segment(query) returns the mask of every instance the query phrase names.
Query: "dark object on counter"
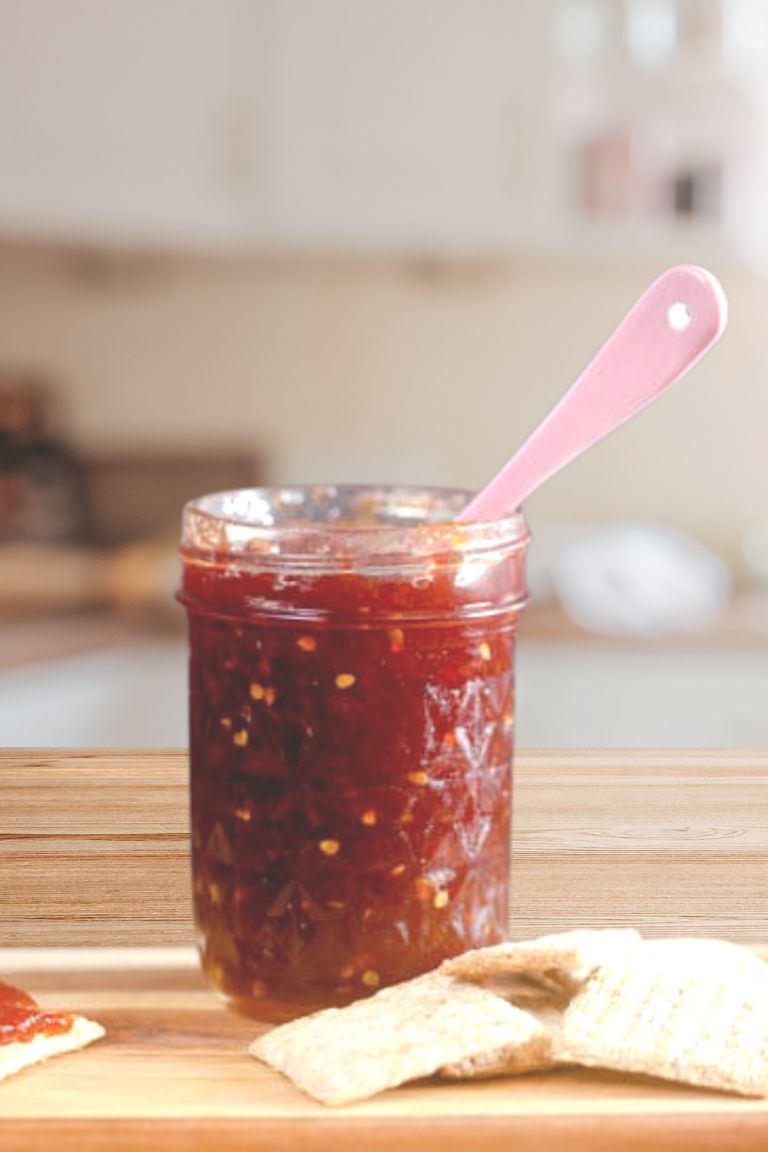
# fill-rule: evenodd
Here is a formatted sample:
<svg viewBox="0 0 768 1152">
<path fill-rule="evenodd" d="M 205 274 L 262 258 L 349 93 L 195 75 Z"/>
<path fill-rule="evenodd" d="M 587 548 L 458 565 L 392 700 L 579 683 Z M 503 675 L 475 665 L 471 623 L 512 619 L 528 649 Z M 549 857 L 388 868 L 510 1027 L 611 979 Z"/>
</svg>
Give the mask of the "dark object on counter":
<svg viewBox="0 0 768 1152">
<path fill-rule="evenodd" d="M 184 503 L 205 493 L 254 486 L 264 483 L 264 466 L 260 455 L 247 448 L 235 446 L 199 449 L 124 447 L 84 455 L 85 491 L 92 542 L 98 546 L 115 547 L 167 536 L 173 543 L 174 557 Z"/>
<path fill-rule="evenodd" d="M 0 378 L 0 541 L 30 541 L 52 543 L 78 543 L 88 539 L 88 530 L 82 465 L 72 450 L 50 430 L 50 395 L 44 385 L 35 378 L 17 375 Z"/>
</svg>

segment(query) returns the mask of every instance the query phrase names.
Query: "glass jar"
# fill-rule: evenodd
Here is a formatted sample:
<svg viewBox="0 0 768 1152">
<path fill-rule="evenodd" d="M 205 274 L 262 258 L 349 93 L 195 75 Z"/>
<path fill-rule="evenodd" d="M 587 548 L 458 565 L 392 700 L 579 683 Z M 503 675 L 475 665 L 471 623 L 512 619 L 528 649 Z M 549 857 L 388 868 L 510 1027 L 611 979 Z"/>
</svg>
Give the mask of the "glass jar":
<svg viewBox="0 0 768 1152">
<path fill-rule="evenodd" d="M 194 906 L 203 968 L 210 982 L 234 1007 L 261 1018 L 278 1019 L 359 997 L 433 967 L 449 956 L 505 938 L 508 919 L 515 641 L 517 617 L 526 600 L 523 564 L 529 535 L 520 512 L 494 522 L 463 524 L 454 520 L 471 494 L 454 490 L 322 486 L 233 491 L 201 498 L 185 506 L 182 538 L 183 577 L 178 596 L 189 615 L 191 816 Z"/>
</svg>

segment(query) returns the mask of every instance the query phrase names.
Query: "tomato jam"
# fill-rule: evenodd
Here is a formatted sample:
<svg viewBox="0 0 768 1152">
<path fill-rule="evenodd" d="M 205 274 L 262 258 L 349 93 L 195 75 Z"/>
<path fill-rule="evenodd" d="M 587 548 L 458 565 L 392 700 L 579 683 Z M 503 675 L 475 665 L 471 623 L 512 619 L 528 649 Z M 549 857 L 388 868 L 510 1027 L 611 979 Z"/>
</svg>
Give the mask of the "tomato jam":
<svg viewBox="0 0 768 1152">
<path fill-rule="evenodd" d="M 28 1042 L 38 1036 L 50 1036 L 63 1034 L 69 1032 L 73 1023 L 72 1015 L 61 1013 L 53 1013 L 42 1010 L 30 995 L 12 986 L 0 981 L 0 1046 L 16 1042 Z"/>
<path fill-rule="evenodd" d="M 504 939 L 507 926 L 514 701 L 513 661 L 517 616 L 525 600 L 524 560 L 527 532 L 519 514 L 486 526 L 445 522 L 467 501 L 464 493 L 401 489 L 259 489 L 204 498 L 185 509 L 181 601 L 188 609 L 190 636 L 190 762 L 194 905 L 203 966 L 211 983 L 239 1009 L 261 1015 L 286 1015 L 325 1004 L 345 1002 L 433 967 L 451 954 Z"/>
</svg>

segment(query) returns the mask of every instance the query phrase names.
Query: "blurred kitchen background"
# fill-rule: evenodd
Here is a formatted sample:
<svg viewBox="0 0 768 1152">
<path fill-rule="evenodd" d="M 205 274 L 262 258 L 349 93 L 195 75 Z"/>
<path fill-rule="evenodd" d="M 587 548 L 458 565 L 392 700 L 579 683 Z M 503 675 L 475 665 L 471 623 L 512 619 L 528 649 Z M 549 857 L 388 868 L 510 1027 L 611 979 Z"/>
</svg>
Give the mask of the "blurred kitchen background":
<svg viewBox="0 0 768 1152">
<path fill-rule="evenodd" d="M 718 347 L 672 392 L 550 482 L 529 500 L 531 602 L 520 623 L 517 737 L 519 746 L 764 746 L 768 744 L 768 0 L 0 0 L 0 744 L 25 746 L 174 746 L 186 743 L 185 622 L 173 599 L 181 506 L 192 495 L 251 483 L 394 481 L 480 488 L 556 402 L 649 282 L 673 263 L 702 263 L 720 276 L 730 300 L 731 324 Z"/>
</svg>

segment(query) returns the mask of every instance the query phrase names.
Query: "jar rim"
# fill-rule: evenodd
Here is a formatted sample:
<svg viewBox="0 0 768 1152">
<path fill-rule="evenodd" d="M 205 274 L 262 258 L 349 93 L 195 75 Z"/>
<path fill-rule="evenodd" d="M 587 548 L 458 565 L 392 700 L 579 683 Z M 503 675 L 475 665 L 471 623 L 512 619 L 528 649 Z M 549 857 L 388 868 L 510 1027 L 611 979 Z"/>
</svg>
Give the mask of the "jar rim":
<svg viewBox="0 0 768 1152">
<path fill-rule="evenodd" d="M 520 509 L 494 520 L 459 522 L 458 516 L 474 494 L 464 489 L 406 485 L 323 484 L 317 485 L 267 486 L 229 490 L 204 495 L 188 502 L 183 509 L 181 552 L 191 556 L 236 556 L 245 560 L 249 553 L 262 559 L 279 542 L 279 554 L 303 555 L 307 558 L 365 549 L 410 552 L 416 557 L 449 546 L 465 552 L 526 545 L 530 534 Z"/>
<path fill-rule="evenodd" d="M 292 529 L 315 531 L 319 523 L 330 529 L 337 527 L 346 531 L 388 529 L 394 526 L 456 524 L 458 515 L 475 494 L 468 489 L 442 486 L 354 484 L 342 484 L 275 485 L 225 490 L 196 497 L 185 504 L 184 513 L 193 512 L 242 527 L 267 528 L 282 526 Z M 505 523 L 524 526 L 523 512 L 519 508 L 491 520 L 461 522 L 463 528 L 474 529 Z M 311 503 L 316 508 L 340 503 L 346 512 L 358 515 L 353 519 L 330 516 L 296 517 L 295 512 L 308 509 Z M 391 509 L 390 519 L 372 519 L 366 513 L 375 508 L 384 509 L 387 504 Z M 284 515 L 278 523 L 269 509 L 276 505 Z M 438 517 L 426 515 L 431 511 L 442 511 Z"/>
</svg>

